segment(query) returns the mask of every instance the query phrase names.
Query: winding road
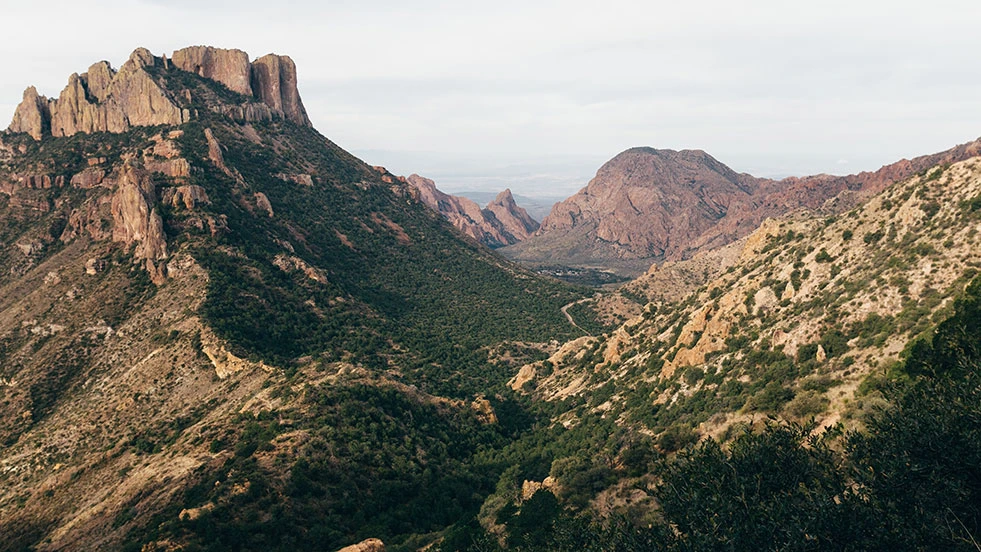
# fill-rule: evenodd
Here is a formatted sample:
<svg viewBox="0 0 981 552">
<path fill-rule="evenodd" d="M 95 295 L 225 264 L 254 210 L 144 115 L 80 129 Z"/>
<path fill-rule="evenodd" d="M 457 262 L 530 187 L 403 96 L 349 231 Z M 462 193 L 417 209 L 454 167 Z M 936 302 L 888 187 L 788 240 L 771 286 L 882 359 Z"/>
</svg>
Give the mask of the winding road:
<svg viewBox="0 0 981 552">
<path fill-rule="evenodd" d="M 567 319 L 571 325 L 582 331 L 587 335 L 592 336 L 592 334 L 577 324 L 570 313 L 568 311 L 569 308 L 577 304 L 585 302 L 594 299 L 592 298 L 584 298 L 579 300 L 572 302 L 564 306 L 560 309 L 562 313 Z"/>
</svg>

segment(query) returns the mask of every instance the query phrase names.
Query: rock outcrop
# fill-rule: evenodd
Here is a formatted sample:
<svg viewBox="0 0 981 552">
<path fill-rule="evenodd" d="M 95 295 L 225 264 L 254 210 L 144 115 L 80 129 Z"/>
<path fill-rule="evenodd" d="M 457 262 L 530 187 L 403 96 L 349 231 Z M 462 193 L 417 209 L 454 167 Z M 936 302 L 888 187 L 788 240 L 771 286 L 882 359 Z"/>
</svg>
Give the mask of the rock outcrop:
<svg viewBox="0 0 981 552">
<path fill-rule="evenodd" d="M 47 100 L 38 94 L 36 88 L 32 86 L 24 90 L 22 102 L 17 107 L 12 121 L 9 127 L 9 131 L 29 133 L 35 140 L 40 140 L 46 128 L 50 128 L 50 114 L 48 110 Z"/>
<path fill-rule="evenodd" d="M 154 184 L 146 171 L 131 164 L 126 164 L 121 168 L 117 181 L 117 188 L 111 200 L 111 211 L 113 220 L 112 241 L 135 246 L 133 254 L 135 259 L 146 261 L 146 266 L 155 282 L 166 276 L 162 273 L 163 264 L 157 265 L 157 261 L 162 261 L 168 257 L 166 240 L 162 219 L 156 207 Z"/>
<path fill-rule="evenodd" d="M 299 95 L 297 85 L 297 77 L 295 64 L 290 57 L 273 54 L 269 54 L 254 61 L 252 65 L 252 87 L 256 97 L 271 108 L 280 112 L 289 120 L 299 125 L 310 126 L 310 122 Z"/>
<path fill-rule="evenodd" d="M 210 201 L 205 190 L 201 186 L 195 185 L 184 185 L 182 186 L 164 188 L 161 195 L 161 199 L 164 204 L 174 207 L 184 207 L 189 210 L 194 209 L 197 205 L 210 204 Z"/>
<path fill-rule="evenodd" d="M 86 73 L 70 75 L 68 83 L 57 99 L 50 100 L 38 95 L 33 87 L 27 88 L 9 129 L 15 132 L 26 132 L 36 139 L 48 134 L 59 137 L 71 136 L 77 133 L 112 132 L 124 132 L 135 126 L 178 125 L 189 120 L 189 112 L 178 107 L 144 68 L 158 63 L 149 51 L 141 48 L 135 51 L 116 74 L 105 60 L 92 65 Z"/>
<path fill-rule="evenodd" d="M 385 552 L 386 548 L 384 544 L 380 539 L 374 538 L 369 538 L 359 543 L 348 546 L 341 549 L 337 552 Z"/>
<path fill-rule="evenodd" d="M 489 247 L 499 247 L 516 243 L 526 238 L 537 229 L 537 224 L 524 209 L 517 206 L 509 190 L 502 192 L 487 208 L 482 209 L 473 201 L 468 198 L 450 195 L 438 190 L 432 180 L 413 174 L 405 179 L 417 195 L 418 199 L 443 216 L 465 234 Z"/>
<path fill-rule="evenodd" d="M 253 96 L 251 84 L 251 66 L 248 54 L 243 51 L 235 49 L 223 49 L 204 46 L 193 46 L 173 52 L 171 60 L 175 67 L 224 84 L 229 89 L 242 95 Z"/>
<path fill-rule="evenodd" d="M 48 99 L 40 95 L 34 87 L 26 89 L 9 128 L 13 132 L 26 132 L 38 141 L 45 135 L 64 137 L 80 133 L 108 132 L 121 133 L 138 126 L 179 125 L 190 120 L 192 113 L 179 98 L 189 98 L 186 90 L 169 90 L 167 80 L 158 76 L 176 70 L 188 71 L 222 84 L 230 90 L 246 97 L 244 102 L 232 104 L 222 103 L 211 108 L 238 121 L 261 121 L 284 118 L 300 125 L 311 126 L 298 92 L 296 68 L 290 57 L 270 54 L 250 63 L 247 53 L 240 50 L 221 49 L 205 46 L 194 46 L 173 52 L 171 64 L 166 57 L 157 58 L 145 48 L 137 48 L 117 73 L 105 60 L 92 65 L 86 73 L 72 75 L 57 99 Z"/>
</svg>

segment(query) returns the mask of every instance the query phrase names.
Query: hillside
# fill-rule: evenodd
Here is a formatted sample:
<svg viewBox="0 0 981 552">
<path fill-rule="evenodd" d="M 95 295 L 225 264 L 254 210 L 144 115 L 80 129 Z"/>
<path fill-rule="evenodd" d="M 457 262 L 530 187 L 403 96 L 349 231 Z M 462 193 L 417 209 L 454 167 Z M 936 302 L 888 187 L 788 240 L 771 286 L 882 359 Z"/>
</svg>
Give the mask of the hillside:
<svg viewBox="0 0 981 552">
<path fill-rule="evenodd" d="M 713 250 L 748 235 L 768 217 L 778 217 L 802 208 L 834 214 L 850 209 L 892 184 L 937 165 L 954 163 L 981 154 L 981 141 L 974 141 L 940 153 L 897 162 L 875 171 L 846 176 L 819 175 L 775 181 L 736 173 L 703 151 L 692 150 L 677 151 L 635 147 L 618 155 L 602 166 L 587 186 L 571 197 L 555 205 L 535 235 L 519 244 L 502 250 L 502 254 L 528 265 L 554 265 L 606 269 L 633 277 L 640 275 L 653 263 L 688 259 L 700 252 Z"/>
<path fill-rule="evenodd" d="M 890 187 L 859 206 L 833 217 L 806 211 L 767 221 L 753 234 L 726 247 L 653 269 L 616 293 L 587 298 L 568 311 L 578 324 L 596 334 L 564 343 L 552 357 L 524 365 L 509 382 L 551 420 L 505 449 L 515 468 L 501 476 L 494 494 L 486 500 L 469 538 L 474 549 L 494 549 L 497 544 L 531 550 L 575 549 L 672 550 L 750 548 L 795 549 L 805 542 L 821 549 L 970 549 L 981 520 L 975 505 L 981 486 L 975 466 L 981 454 L 974 439 L 981 425 L 976 402 L 981 355 L 976 345 L 981 293 L 981 159 L 933 167 Z M 639 313 L 620 325 L 612 321 L 631 305 Z M 955 514 L 964 524 L 951 527 L 939 520 Z"/>
<path fill-rule="evenodd" d="M 618 295 L 644 304 L 637 316 L 598 337 L 583 337 L 567 344 L 549 359 L 524 366 L 510 384 L 546 401 L 561 401 L 564 424 L 599 411 L 627 427 L 657 435 L 721 436 L 736 425 L 770 414 L 801 421 L 813 416 L 826 427 L 842 420 L 858 421 L 869 404 L 863 381 L 886 374 L 909 343 L 949 315 L 952 302 L 979 271 L 981 162 L 976 158 L 949 165 L 940 165 L 886 189 L 862 205 L 834 217 L 805 212 L 767 221 L 751 235 L 721 250 L 663 267 L 653 267 L 647 274 L 624 286 Z M 578 313 L 582 322 L 598 317 L 611 298 L 587 302 Z M 668 295 L 664 289 L 683 290 Z"/>
<path fill-rule="evenodd" d="M 250 62 L 245 52 L 195 46 L 161 58 L 139 48 L 117 72 L 104 61 L 73 77 L 57 100 L 47 100 L 29 88 L 8 132 L 0 136 L 0 413 L 11 422 L 0 429 L 0 515 L 5 549 L 170 549 L 173 545 L 270 548 L 298 543 L 309 548 L 337 548 L 373 536 L 394 543 L 448 526 L 476 511 L 502 468 L 475 455 L 502 447 L 525 419 L 504 389 L 512 365 L 547 354 L 550 340 L 578 335 L 559 308 L 583 296 L 578 290 L 528 273 L 464 237 L 419 201 L 403 182 L 390 181 L 310 128 L 297 88 L 295 67 L 287 57 L 269 55 Z M 310 518 L 334 520 L 321 530 L 309 523 Z M 277 524 L 255 523 L 276 513 Z"/>
</svg>

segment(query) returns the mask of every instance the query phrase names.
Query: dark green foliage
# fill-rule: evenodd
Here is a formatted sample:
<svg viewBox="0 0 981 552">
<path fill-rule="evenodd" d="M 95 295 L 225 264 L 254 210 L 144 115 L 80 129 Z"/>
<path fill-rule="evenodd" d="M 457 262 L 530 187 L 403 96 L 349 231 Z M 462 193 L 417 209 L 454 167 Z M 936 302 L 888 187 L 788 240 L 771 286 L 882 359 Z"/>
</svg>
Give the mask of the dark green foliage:
<svg viewBox="0 0 981 552">
<path fill-rule="evenodd" d="M 509 547 L 540 547 L 548 544 L 550 535 L 553 531 L 553 524 L 561 511 L 561 507 L 555 496 L 547 490 L 539 490 L 529 499 L 522 504 L 518 513 L 506 521 L 509 535 L 508 541 Z"/>
<path fill-rule="evenodd" d="M 975 361 L 968 374 L 953 378 L 948 373 L 936 378 L 920 380 L 896 400 L 893 407 L 871 418 L 867 433 L 855 435 L 850 444 L 850 454 L 855 465 L 855 475 L 888 540 L 905 542 L 912 548 L 924 550 L 956 549 L 977 550 L 974 540 L 981 536 L 981 366 Z"/>
<path fill-rule="evenodd" d="M 930 340 L 921 339 L 911 343 L 907 356 L 906 366 L 907 372 L 913 375 L 929 374 L 933 376 L 948 375 L 957 379 L 973 369 L 974 365 L 981 360 L 981 277 L 976 277 L 965 291 L 964 296 L 955 302 L 954 313 L 951 317 L 939 324 Z"/>
<path fill-rule="evenodd" d="M 809 343 L 799 346 L 797 353 L 797 362 L 800 363 L 813 360 L 815 359 L 818 348 L 818 343 Z"/>
<path fill-rule="evenodd" d="M 690 427 L 682 425 L 675 425 L 668 428 L 661 433 L 657 440 L 657 444 L 660 449 L 665 452 L 675 452 L 698 441 L 698 436 Z"/>
<path fill-rule="evenodd" d="M 182 508 L 198 507 L 210 503 L 216 506 L 197 519 L 167 521 L 142 538 L 178 537 L 196 550 L 333 550 L 368 537 L 380 537 L 388 544 L 397 544 L 411 534 L 439 530 L 473 516 L 486 494 L 493 490 L 498 471 L 474 460 L 475 453 L 504 444 L 498 428 L 481 424 L 469 409 L 449 409 L 424 402 L 393 389 L 365 386 L 335 388 L 328 386 L 309 388 L 298 411 L 239 416 L 233 455 L 218 469 L 199 473 L 199 483 L 187 490 Z M 277 436 L 286 431 L 304 430 L 308 436 L 295 453 L 287 454 L 274 444 Z M 294 421 L 289 429 L 278 422 L 285 417 Z"/>
<path fill-rule="evenodd" d="M 678 531 L 676 548 L 683 550 L 815 550 L 854 547 L 861 533 L 852 531 L 857 522 L 864 523 L 841 467 L 842 459 L 831 446 L 832 436 L 818 438 L 810 436 L 810 427 L 770 425 L 762 433 L 744 433 L 735 440 L 727 450 L 711 440 L 665 464 L 660 471 L 662 482 L 655 493 L 663 515 Z"/>
<path fill-rule="evenodd" d="M 846 334 L 837 328 L 833 328 L 825 332 L 820 339 L 820 344 L 829 358 L 840 356 L 849 350 L 848 342 L 849 338 Z"/>
<path fill-rule="evenodd" d="M 598 314 L 591 305 L 591 302 L 575 303 L 566 310 L 580 328 L 592 335 L 600 335 L 615 329 L 616 325 L 608 323 L 603 323 L 600 319 Z"/>
<path fill-rule="evenodd" d="M 863 237 L 863 241 L 867 244 L 871 245 L 877 243 L 885 235 L 882 230 L 875 231 L 866 233 Z"/>
<path fill-rule="evenodd" d="M 771 413 L 776 413 L 782 408 L 784 404 L 794 398 L 794 392 L 775 381 L 771 381 L 759 392 L 748 400 L 746 406 L 747 410 Z"/>
<path fill-rule="evenodd" d="M 468 395 L 502 384 L 508 377 L 504 368 L 490 369 L 480 348 L 505 340 L 536 341 L 581 335 L 561 314 L 560 307 L 582 296 L 582 291 L 532 274 L 463 239 L 450 225 L 397 187 L 381 182 L 377 173 L 310 129 L 283 122 L 255 125 L 261 137 L 288 145 L 285 152 L 253 143 L 222 121 L 185 124 L 184 150 L 201 155 L 208 150 L 202 133 L 207 123 L 225 148 L 225 163 L 243 175 L 243 184 L 217 170 L 209 160 L 188 155 L 196 169 L 191 179 L 206 188 L 214 210 L 227 216 L 228 231 L 218 238 L 217 248 L 208 238 L 194 253 L 212 276 L 204 312 L 210 325 L 240 353 L 284 367 L 302 355 L 318 355 L 329 361 L 352 356 L 365 366 L 385 367 L 394 356 L 412 381 L 442 395 Z M 314 281 L 300 270 L 284 270 L 274 265 L 277 255 L 297 258 L 321 271 L 327 281 Z M 247 209 L 256 190 L 267 195 L 276 213 L 273 218 Z M 301 186 L 274 176 L 279 173 L 311 172 L 315 186 Z"/>
</svg>

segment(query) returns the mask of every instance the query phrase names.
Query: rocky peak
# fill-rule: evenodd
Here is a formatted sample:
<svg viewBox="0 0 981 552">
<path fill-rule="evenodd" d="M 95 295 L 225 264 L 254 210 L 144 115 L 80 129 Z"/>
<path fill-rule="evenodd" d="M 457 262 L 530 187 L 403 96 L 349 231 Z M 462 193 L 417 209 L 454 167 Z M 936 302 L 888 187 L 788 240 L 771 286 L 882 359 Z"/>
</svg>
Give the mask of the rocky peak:
<svg viewBox="0 0 981 552">
<path fill-rule="evenodd" d="M 252 65 L 252 72 L 251 77 L 253 89 L 257 98 L 274 109 L 282 112 L 287 119 L 299 125 L 310 126 L 310 122 L 299 95 L 297 87 L 297 77 L 295 64 L 290 57 L 273 54 L 269 54 L 254 61 Z"/>
<path fill-rule="evenodd" d="M 106 100 L 108 96 L 110 86 L 116 73 L 107 61 L 101 61 L 92 65 L 81 77 L 86 82 L 88 94 L 98 102 L 102 102 Z"/>
<path fill-rule="evenodd" d="M 22 101 L 16 108 L 13 119 L 8 130 L 12 132 L 21 132 L 29 134 L 36 140 L 40 140 L 45 128 L 50 128 L 50 117 L 46 99 L 39 95 L 35 87 L 31 86 L 24 91 Z"/>
<path fill-rule="evenodd" d="M 537 224 L 524 209 L 517 206 L 509 190 L 502 192 L 486 209 L 481 209 L 478 204 L 468 198 L 450 195 L 438 190 L 434 182 L 430 179 L 413 174 L 405 180 L 417 195 L 418 199 L 445 218 L 465 234 L 489 247 L 498 247 L 516 243 L 526 238 L 537 229 Z"/>
<path fill-rule="evenodd" d="M 494 214 L 495 218 L 503 225 L 506 231 L 519 241 L 525 240 L 539 229 L 539 223 L 530 217 L 525 209 L 517 205 L 509 188 L 497 195 L 494 201 L 487 205 L 486 210 Z"/>
<path fill-rule="evenodd" d="M 27 89 L 10 125 L 9 131 L 27 133 L 37 140 L 46 135 L 65 137 L 78 133 L 111 132 L 124 132 L 135 126 L 179 125 L 190 120 L 192 113 L 177 100 L 182 91 L 166 89 L 167 78 L 159 78 L 159 71 L 185 70 L 222 84 L 233 91 L 255 100 L 242 105 L 222 106 L 217 111 L 243 120 L 267 120 L 279 116 L 300 125 L 311 126 L 298 92 L 295 63 L 288 57 L 270 54 L 250 63 L 248 54 L 240 50 L 220 49 L 207 46 L 193 46 L 173 52 L 171 65 L 165 57 L 157 58 L 146 48 L 137 48 L 117 73 L 105 60 L 94 64 L 85 73 L 72 75 L 57 99 L 44 98 L 33 86 Z M 154 77 L 147 68 L 155 68 Z"/>
<path fill-rule="evenodd" d="M 542 223 L 532 247 L 536 254 L 553 249 L 544 241 L 585 233 L 586 240 L 577 237 L 569 255 L 585 254 L 595 260 L 682 257 L 690 243 L 728 213 L 732 205 L 748 202 L 758 185 L 757 179 L 736 173 L 704 152 L 697 150 L 674 151 L 649 148 L 632 148 L 621 153 L 602 166 L 586 188 L 555 206 Z M 577 247 L 592 247 L 596 249 L 583 254 Z M 519 247 L 518 258 L 523 258 Z"/>
</svg>

